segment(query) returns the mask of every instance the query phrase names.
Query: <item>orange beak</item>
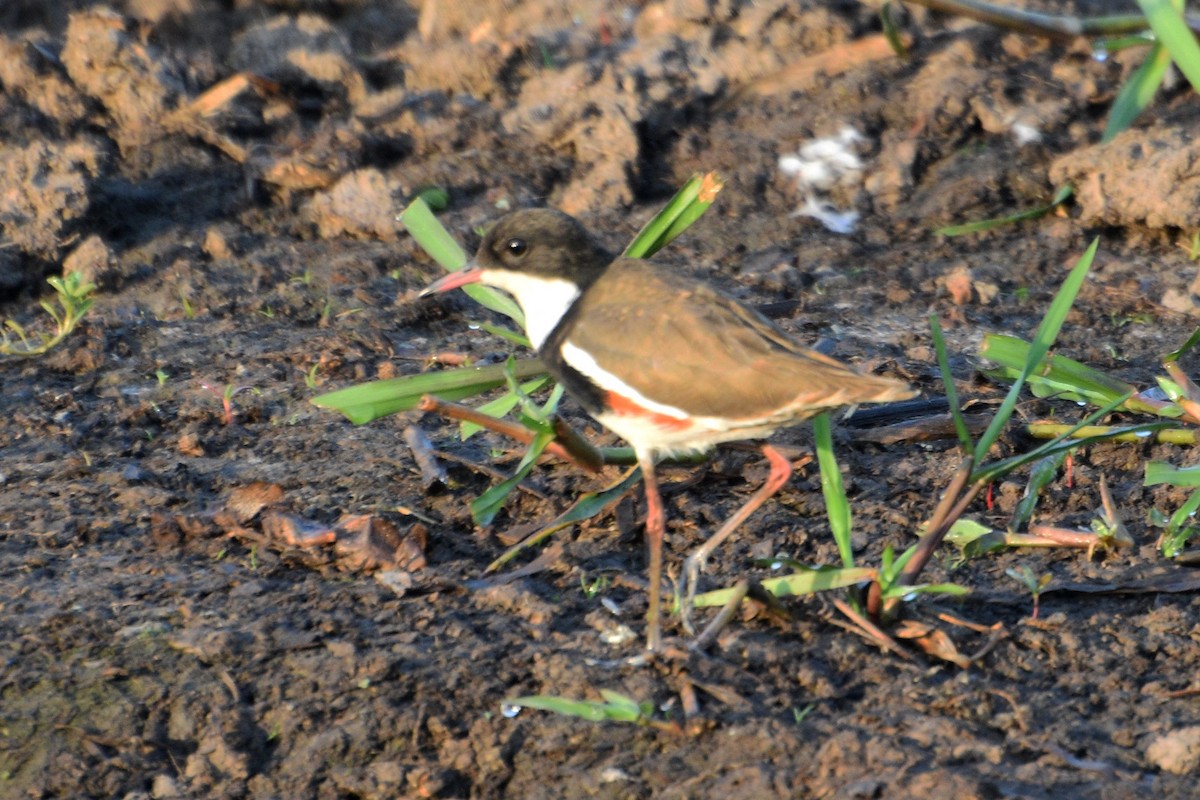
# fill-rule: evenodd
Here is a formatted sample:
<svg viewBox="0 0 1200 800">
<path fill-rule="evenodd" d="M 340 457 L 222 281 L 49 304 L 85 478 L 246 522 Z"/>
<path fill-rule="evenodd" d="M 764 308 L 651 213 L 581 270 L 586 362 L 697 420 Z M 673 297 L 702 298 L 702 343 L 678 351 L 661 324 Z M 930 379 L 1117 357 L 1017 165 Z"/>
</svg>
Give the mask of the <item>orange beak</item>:
<svg viewBox="0 0 1200 800">
<path fill-rule="evenodd" d="M 443 292 L 473 283 L 479 282 L 482 277 L 483 270 L 471 260 L 462 269 L 448 274 L 432 283 L 420 292 L 418 296 L 422 298 L 437 293 Z"/>
</svg>

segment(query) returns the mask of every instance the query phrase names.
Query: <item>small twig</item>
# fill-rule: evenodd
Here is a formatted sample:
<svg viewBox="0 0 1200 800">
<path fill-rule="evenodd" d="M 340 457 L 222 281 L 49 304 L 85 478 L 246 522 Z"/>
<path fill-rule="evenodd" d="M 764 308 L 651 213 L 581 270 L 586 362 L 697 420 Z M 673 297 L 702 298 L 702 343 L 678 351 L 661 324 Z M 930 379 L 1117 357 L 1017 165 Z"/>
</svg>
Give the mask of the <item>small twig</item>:
<svg viewBox="0 0 1200 800">
<path fill-rule="evenodd" d="M 980 648 L 966 657 L 970 663 L 977 663 L 994 649 L 1002 641 L 1008 637 L 1008 633 L 999 622 L 992 627 L 988 638 Z"/>
<path fill-rule="evenodd" d="M 732 595 L 716 616 L 694 640 L 688 646 L 689 650 L 696 652 L 701 652 L 707 649 L 715 640 L 719 634 L 733 619 L 743 601 L 749 592 L 751 582 L 747 579 L 743 579 L 734 585 Z"/>
<path fill-rule="evenodd" d="M 519 424 L 487 415 L 467 406 L 442 400 L 431 395 L 425 395 L 417 406 L 420 411 L 437 413 L 450 419 L 469 422 L 513 439 L 524 444 L 531 444 L 537 436 L 535 432 Z M 568 461 L 575 463 L 584 469 L 593 472 L 599 471 L 594 465 L 594 459 L 589 455 L 572 452 L 568 446 L 568 442 L 555 440 L 546 447 L 546 451 Z"/>
<path fill-rule="evenodd" d="M 848 434 L 852 440 L 859 442 L 868 442 L 886 445 L 904 442 L 915 442 L 954 439 L 957 435 L 953 419 L 950 414 L 939 414 L 874 428 L 848 430 Z M 990 415 L 972 414 L 962 416 L 969 432 L 976 435 L 983 433 L 991 419 Z"/>
<path fill-rule="evenodd" d="M 437 456 L 443 460 L 455 463 L 499 481 L 505 480 L 508 476 L 500 470 L 445 450 L 436 451 Z M 525 492 L 543 501 L 549 499 L 545 493 L 532 486 L 525 480 L 517 484 L 517 489 Z"/>
<path fill-rule="evenodd" d="M 955 474 L 930 520 L 928 529 L 920 541 L 918 550 L 905 567 L 897 579 L 898 585 L 913 585 L 925 567 L 953 524 L 983 487 L 982 482 L 966 487 L 973 468 L 973 459 L 968 456 Z"/>
<path fill-rule="evenodd" d="M 560 543 L 555 543 L 544 550 L 536 559 L 518 568 L 506 573 L 469 581 L 465 584 L 472 590 L 479 590 L 507 584 L 519 579 L 533 575 L 548 569 L 561 560 L 565 550 L 564 546 Z"/>
<path fill-rule="evenodd" d="M 702 733 L 706 726 L 705 721 L 701 714 L 694 684 L 686 675 L 680 676 L 679 694 L 685 722 L 685 732 L 693 736 Z"/>
<path fill-rule="evenodd" d="M 905 650 L 889 635 L 879 627 L 858 613 L 845 602 L 836 598 L 833 602 L 835 607 L 851 621 L 851 625 L 845 626 L 850 630 L 856 632 L 885 649 L 909 661 L 913 660 L 912 654 Z"/>
</svg>

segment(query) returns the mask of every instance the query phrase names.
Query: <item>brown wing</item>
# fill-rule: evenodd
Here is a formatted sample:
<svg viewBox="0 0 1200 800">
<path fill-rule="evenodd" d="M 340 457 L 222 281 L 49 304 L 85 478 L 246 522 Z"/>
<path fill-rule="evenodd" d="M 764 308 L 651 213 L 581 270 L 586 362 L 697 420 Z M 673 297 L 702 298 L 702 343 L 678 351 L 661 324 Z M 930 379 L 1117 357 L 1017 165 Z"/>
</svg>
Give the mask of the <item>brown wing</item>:
<svg viewBox="0 0 1200 800">
<path fill-rule="evenodd" d="M 581 298 L 580 319 L 587 321 L 570 332 L 569 341 L 589 352 L 603 369 L 621 374 L 628 384 L 653 401 L 682 407 L 694 415 L 741 419 L 766 418 L 784 413 L 801 417 L 823 408 L 907 398 L 913 394 L 905 384 L 889 379 L 863 375 L 835 360 L 795 344 L 764 317 L 705 285 L 635 259 L 622 259 L 613 263 L 603 277 Z"/>
</svg>

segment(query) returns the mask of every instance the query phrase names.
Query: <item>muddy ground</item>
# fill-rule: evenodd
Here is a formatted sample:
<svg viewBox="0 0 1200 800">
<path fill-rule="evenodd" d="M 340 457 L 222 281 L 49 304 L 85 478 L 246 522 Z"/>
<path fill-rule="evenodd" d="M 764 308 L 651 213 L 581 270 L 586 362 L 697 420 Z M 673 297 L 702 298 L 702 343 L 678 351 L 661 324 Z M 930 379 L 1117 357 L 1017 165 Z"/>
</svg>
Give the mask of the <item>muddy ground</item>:
<svg viewBox="0 0 1200 800">
<path fill-rule="evenodd" d="M 506 208 L 546 203 L 570 210 L 619 248 L 692 173 L 716 169 L 728 183 L 710 214 L 657 259 L 768 308 L 800 340 L 835 339 L 839 357 L 910 380 L 927 398 L 941 395 L 926 317 L 936 311 L 945 325 L 961 394 L 986 405 L 1004 391 L 976 371 L 980 337 L 991 330 L 1029 336 L 1062 278 L 1094 236 L 1101 248 L 1058 350 L 1144 387 L 1196 323 L 1197 98 L 1182 80 L 1168 86 L 1126 134 L 1099 145 L 1108 109 L 1140 53 L 1099 56 L 1084 43 L 1051 43 L 909 8 L 902 20 L 912 57 L 895 58 L 866 4 L 731 0 L 625 3 L 488 0 L 460 13 L 442 2 L 139 0 L 113 4 L 11 0 L 0 6 L 0 314 L 36 329 L 46 275 L 80 269 L 100 287 L 87 322 L 48 357 L 0 362 L 0 797 L 365 797 L 1072 798 L 1193 797 L 1200 751 L 1198 609 L 1193 572 L 1160 557 L 1148 513 L 1178 508 L 1182 491 L 1141 486 L 1146 459 L 1192 463 L 1190 450 L 1145 444 L 1090 447 L 1047 490 L 1038 521 L 1086 529 L 1106 477 L 1135 545 L 1090 557 L 1082 550 L 1009 551 L 958 563 L 948 546 L 928 573 L 974 589 L 966 599 L 916 599 L 905 615 L 938 628 L 975 661 L 966 669 L 908 649 L 906 660 L 841 627 L 830 597 L 788 601 L 789 622 L 747 612 L 705 654 L 639 668 L 608 663 L 638 653 L 643 630 L 645 565 L 637 493 L 481 586 L 485 569 L 513 540 L 612 480 L 546 459 L 489 528 L 473 528 L 466 503 L 515 467 L 521 449 L 493 434 L 460 441 L 452 425 L 414 411 L 358 428 L 308 402 L 315 394 L 372 379 L 439 368 L 433 358 L 502 359 L 508 345 L 464 323 L 488 317 L 462 296 L 417 303 L 414 294 L 440 272 L 392 219 L 421 188 L 440 185 L 450 196 L 442 221 L 465 244 Z M 839 454 L 854 504 L 858 560 L 877 565 L 884 546 L 908 547 L 959 461 L 951 441 L 866 444 L 843 434 Z M 712 561 L 706 587 L 771 573 L 752 560 L 784 554 L 813 565 L 838 561 L 810 465 Z M 668 563 L 675 567 L 764 477 L 758 460 L 734 450 L 703 468 L 670 468 Z M 504 699 L 534 693 L 596 700 L 603 688 L 654 704 L 656 727 L 598 723 L 530 710 L 504 715 Z M 828 189 L 801 189 L 778 169 L 779 158 L 848 127 L 862 168 Z M 1068 182 L 1077 194 L 1060 212 L 984 234 L 946 238 L 936 228 L 1035 207 Z M 343 528 L 337 545 L 299 546 L 290 524 L 330 525 L 366 514 L 395 526 L 372 550 Z M 970 517 L 1004 528 L 1024 483 L 1018 474 L 971 508 Z M 416 424 L 430 437 L 448 477 L 427 487 L 402 433 Z M 813 198 L 861 217 L 850 234 L 792 213 Z M 1005 572 L 1022 566 L 1053 579 L 1033 619 L 1030 594 Z M 1079 418 L 1075 404 L 1028 399 L 1020 415 Z M 566 413 L 595 442 L 613 441 L 568 403 Z M 799 459 L 810 438 L 803 428 L 776 437 Z M 1016 431 L 1003 440 L 1004 453 L 1032 446 Z"/>
</svg>

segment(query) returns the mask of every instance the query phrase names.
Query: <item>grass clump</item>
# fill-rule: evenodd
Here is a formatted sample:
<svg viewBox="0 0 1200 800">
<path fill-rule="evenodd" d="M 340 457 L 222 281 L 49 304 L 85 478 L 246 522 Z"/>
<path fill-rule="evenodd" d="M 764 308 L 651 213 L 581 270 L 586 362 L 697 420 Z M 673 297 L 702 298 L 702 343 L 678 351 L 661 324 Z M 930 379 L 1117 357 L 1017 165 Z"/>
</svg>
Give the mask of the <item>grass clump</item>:
<svg viewBox="0 0 1200 800">
<path fill-rule="evenodd" d="M 44 300 L 39 304 L 53 320 L 54 328 L 50 333 L 31 332 L 11 318 L 5 321 L 0 331 L 0 355 L 15 358 L 29 358 L 43 355 L 64 341 L 77 327 L 93 306 L 95 286 L 79 272 L 71 272 L 66 275 L 49 277 L 47 281 L 55 291 L 54 301 Z"/>
</svg>

